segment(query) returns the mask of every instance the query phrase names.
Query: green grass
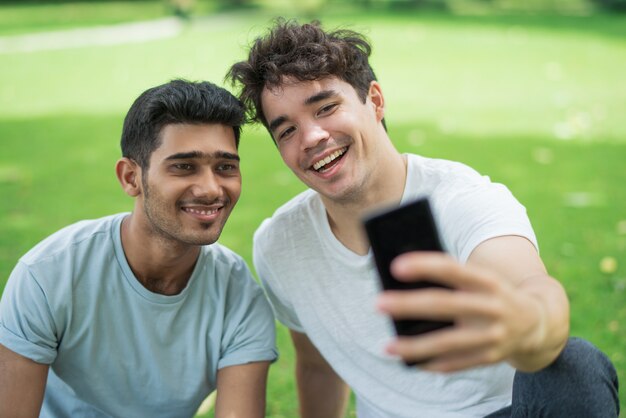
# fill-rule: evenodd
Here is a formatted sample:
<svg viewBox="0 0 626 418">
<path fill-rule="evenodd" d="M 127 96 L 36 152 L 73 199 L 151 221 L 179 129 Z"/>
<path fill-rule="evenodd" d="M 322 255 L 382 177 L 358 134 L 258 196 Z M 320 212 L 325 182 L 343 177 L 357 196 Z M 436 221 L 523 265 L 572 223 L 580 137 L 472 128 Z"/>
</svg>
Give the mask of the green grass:
<svg viewBox="0 0 626 418">
<path fill-rule="evenodd" d="M 548 270 L 566 286 L 572 305 L 572 334 L 587 338 L 604 350 L 614 361 L 622 381 L 626 379 L 623 351 L 626 344 L 626 171 L 623 166 L 626 159 L 626 85 L 622 80 L 626 61 L 626 20 L 607 15 L 586 18 L 533 16 L 492 18 L 431 15 L 355 14 L 342 13 L 322 19 L 330 26 L 342 24 L 367 31 L 374 44 L 373 60 L 388 102 L 387 121 L 392 138 L 401 151 L 463 161 L 508 186 L 528 208 Z M 266 26 L 269 15 L 245 13 L 224 15 L 190 23 L 178 37 L 144 43 L 0 55 L 0 290 L 18 258 L 42 238 L 70 222 L 132 209 L 132 202 L 121 190 L 113 174 L 123 116 L 134 98 L 144 89 L 172 78 L 207 79 L 220 83 L 229 65 L 244 56 L 245 45 Z M 304 188 L 284 166 L 264 130 L 249 126 L 244 132 L 241 148 L 244 187 L 242 197 L 220 240 L 251 261 L 251 236 L 257 225 L 279 205 Z M 279 327 L 280 360 L 271 368 L 268 392 L 268 415 L 275 418 L 296 416 L 291 347 L 284 327 Z M 24 32 L 56 24 L 46 21 L 47 6 L 12 7 L 11 28 L 0 34 Z M 86 12 L 71 25 L 110 23 L 115 21 Z M 124 21 L 162 16 L 158 10 L 126 13 Z M 600 262 L 607 256 L 617 260 L 616 271 L 601 271 Z"/>
<path fill-rule="evenodd" d="M 114 2 L 90 2 L 82 3 L 78 2 L 48 3 L 40 4 L 27 2 L 1 6 L 3 11 L 0 15 L 0 35 L 12 35 L 53 30 L 58 30 L 82 26 L 116 24 L 136 20 L 152 19 L 164 17 L 170 14 L 164 1 L 146 1 Z"/>
</svg>

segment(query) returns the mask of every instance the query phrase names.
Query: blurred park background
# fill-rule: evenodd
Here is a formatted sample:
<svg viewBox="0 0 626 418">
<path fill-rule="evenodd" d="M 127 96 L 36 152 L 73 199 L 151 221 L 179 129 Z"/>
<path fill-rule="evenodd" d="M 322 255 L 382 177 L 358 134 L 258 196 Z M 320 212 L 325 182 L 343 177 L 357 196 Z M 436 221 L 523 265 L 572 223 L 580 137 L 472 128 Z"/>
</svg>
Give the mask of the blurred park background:
<svg viewBox="0 0 626 418">
<path fill-rule="evenodd" d="M 572 303 L 572 335 L 585 337 L 605 351 L 617 366 L 622 383 L 626 381 L 626 86 L 626 0 L 314 0 L 28 1 L 0 2 L 0 292 L 19 257 L 48 234 L 72 222 L 132 209 L 132 202 L 118 185 L 114 175 L 123 116 L 134 99 L 146 89 L 174 78 L 205 79 L 221 84 L 230 64 L 245 57 L 246 46 L 278 15 L 306 20 L 319 18 L 326 28 L 347 27 L 364 32 L 373 43 L 372 61 L 389 103 L 386 116 L 390 134 L 400 151 L 463 161 L 495 180 L 506 184 L 527 208 L 537 234 L 542 256 L 551 274 L 563 281 Z M 256 227 L 284 201 L 304 189 L 281 161 L 267 134 L 260 127 L 246 127 L 240 149 L 244 182 L 243 195 L 220 240 L 244 256 L 251 266 L 251 237 Z M 285 328 L 279 327 L 280 360 L 271 368 L 268 392 L 268 417 L 297 416 L 292 362 L 293 354 Z"/>
</svg>

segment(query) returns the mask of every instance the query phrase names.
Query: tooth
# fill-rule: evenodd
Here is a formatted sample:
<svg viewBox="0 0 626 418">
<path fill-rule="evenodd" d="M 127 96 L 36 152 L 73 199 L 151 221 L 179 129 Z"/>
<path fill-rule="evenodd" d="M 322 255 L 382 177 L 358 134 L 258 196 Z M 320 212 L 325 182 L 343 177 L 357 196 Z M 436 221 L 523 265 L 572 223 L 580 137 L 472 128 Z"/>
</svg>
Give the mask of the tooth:
<svg viewBox="0 0 626 418">
<path fill-rule="evenodd" d="M 210 215 L 216 213 L 217 213 L 218 209 L 200 210 L 201 209 L 189 208 L 185 208 L 185 212 L 186 211 L 190 213 L 204 215 Z"/>
<path fill-rule="evenodd" d="M 323 167 L 327 164 L 344 154 L 347 149 L 347 147 L 345 147 L 341 149 L 336 151 L 330 155 L 314 164 L 313 167 L 316 171 Z"/>
</svg>

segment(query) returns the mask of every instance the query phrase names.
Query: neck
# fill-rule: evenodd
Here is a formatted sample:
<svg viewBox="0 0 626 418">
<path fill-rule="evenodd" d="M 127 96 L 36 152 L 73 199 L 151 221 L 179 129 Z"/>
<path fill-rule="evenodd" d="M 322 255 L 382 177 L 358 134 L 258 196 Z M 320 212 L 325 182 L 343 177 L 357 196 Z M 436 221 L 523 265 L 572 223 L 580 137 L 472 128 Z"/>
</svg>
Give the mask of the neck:
<svg viewBox="0 0 626 418">
<path fill-rule="evenodd" d="M 333 201 L 322 196 L 322 200 L 325 206 L 331 230 L 339 241 L 350 250 L 361 255 L 368 254 L 369 244 L 362 225 L 362 219 L 371 212 L 384 207 L 399 204 L 403 196 L 407 173 L 407 163 L 406 158 L 394 150 L 385 158 L 381 158 L 378 171 L 371 176 L 372 180 L 366 185 L 361 193 L 354 199 L 348 202 L 341 202 Z"/>
<path fill-rule="evenodd" d="M 139 282 L 146 288 L 152 292 L 167 295 L 174 295 L 180 293 L 186 286 L 191 276 L 200 251 L 200 247 L 171 241 L 147 231 L 145 227 L 141 225 L 133 213 L 122 221 L 121 232 L 122 247 L 131 270 Z"/>
</svg>

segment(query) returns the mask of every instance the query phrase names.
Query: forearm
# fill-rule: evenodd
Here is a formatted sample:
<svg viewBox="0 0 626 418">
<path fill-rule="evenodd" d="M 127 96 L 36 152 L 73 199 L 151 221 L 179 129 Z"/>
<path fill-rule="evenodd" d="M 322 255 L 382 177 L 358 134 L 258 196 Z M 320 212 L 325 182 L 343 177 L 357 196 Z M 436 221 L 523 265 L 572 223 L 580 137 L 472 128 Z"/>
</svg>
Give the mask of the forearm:
<svg viewBox="0 0 626 418">
<path fill-rule="evenodd" d="M 10 417 L 21 418 L 38 417 L 43 399 L 48 371 L 48 366 L 36 363 L 11 351 L 0 344 L 0 417 Z"/>
<path fill-rule="evenodd" d="M 349 396 L 349 388 L 337 374 L 330 368 L 323 368 L 296 363 L 296 375 L 300 408 L 300 416 L 303 418 L 314 418 L 319 417 L 338 418 L 344 416 Z"/>
<path fill-rule="evenodd" d="M 217 392 L 215 410 L 215 418 L 261 418 L 265 416 L 266 385 L 269 366 L 269 362 L 264 361 L 231 366 L 218 370 L 217 379 Z"/>
<path fill-rule="evenodd" d="M 529 372 L 537 371 L 551 364 L 561 352 L 567 342 L 569 334 L 569 302 L 564 289 L 558 281 L 546 275 L 541 275 L 528 278 L 519 284 L 519 291 L 524 292 L 536 302 L 538 319 L 536 327 L 530 331 L 530 336 L 511 357 L 509 363 L 518 370 Z"/>
</svg>

